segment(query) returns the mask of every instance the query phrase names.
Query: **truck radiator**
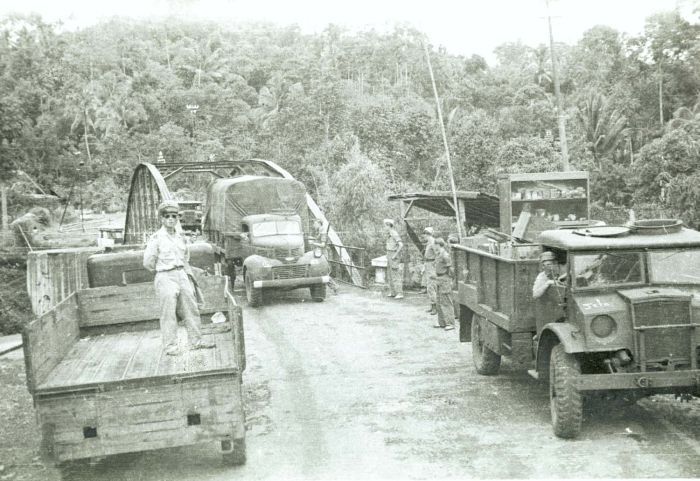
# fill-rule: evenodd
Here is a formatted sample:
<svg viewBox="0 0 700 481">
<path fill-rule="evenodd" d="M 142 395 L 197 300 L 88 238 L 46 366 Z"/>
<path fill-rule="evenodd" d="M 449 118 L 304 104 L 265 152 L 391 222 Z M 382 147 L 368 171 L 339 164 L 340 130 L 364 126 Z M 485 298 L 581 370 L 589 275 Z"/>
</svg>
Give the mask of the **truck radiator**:
<svg viewBox="0 0 700 481">
<path fill-rule="evenodd" d="M 284 262 L 289 258 L 294 258 L 295 260 L 304 255 L 303 248 L 287 249 L 273 248 L 269 248 L 255 247 L 255 253 L 259 255 Z"/>
<path fill-rule="evenodd" d="M 668 368 L 670 362 L 674 365 L 689 365 L 691 361 L 691 355 L 695 350 L 692 333 L 694 326 L 691 320 L 691 312 L 690 303 L 686 300 L 657 300 L 633 305 L 633 323 L 637 339 L 637 362 L 644 371 L 648 367 L 652 369 Z"/>
<path fill-rule="evenodd" d="M 302 278 L 307 277 L 308 269 L 308 265 L 284 265 L 280 266 L 274 266 L 272 269 L 272 280 L 285 279 L 289 279 Z"/>
</svg>

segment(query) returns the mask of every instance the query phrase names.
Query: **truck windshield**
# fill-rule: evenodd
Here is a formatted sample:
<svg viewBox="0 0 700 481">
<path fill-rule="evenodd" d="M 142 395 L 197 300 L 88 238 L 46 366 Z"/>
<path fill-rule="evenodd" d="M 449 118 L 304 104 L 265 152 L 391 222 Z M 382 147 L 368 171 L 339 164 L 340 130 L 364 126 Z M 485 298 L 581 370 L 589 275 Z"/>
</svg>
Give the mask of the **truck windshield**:
<svg viewBox="0 0 700 481">
<path fill-rule="evenodd" d="M 700 250 L 669 250 L 665 251 L 649 252 L 649 263 L 650 281 L 657 283 L 686 284 L 700 284 Z"/>
<path fill-rule="evenodd" d="M 264 222 L 253 224 L 252 229 L 253 236 L 260 237 L 278 235 L 301 235 L 300 223 L 293 221 L 267 221 L 269 222 Z"/>
<path fill-rule="evenodd" d="M 644 281 L 643 270 L 643 258 L 641 253 L 617 252 L 613 253 L 587 254 L 573 256 L 575 282 L 575 287 L 600 287 L 625 284 L 637 284 Z"/>
</svg>

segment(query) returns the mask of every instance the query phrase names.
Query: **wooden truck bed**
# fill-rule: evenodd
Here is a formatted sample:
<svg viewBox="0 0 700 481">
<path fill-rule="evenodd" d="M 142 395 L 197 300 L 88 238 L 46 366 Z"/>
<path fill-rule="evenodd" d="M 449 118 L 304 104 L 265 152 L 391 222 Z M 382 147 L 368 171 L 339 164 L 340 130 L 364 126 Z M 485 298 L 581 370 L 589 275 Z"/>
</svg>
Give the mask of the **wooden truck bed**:
<svg viewBox="0 0 700 481">
<path fill-rule="evenodd" d="M 50 373 L 44 381 L 36 386 L 36 395 L 68 390 L 76 387 L 84 388 L 89 385 L 105 385 L 111 383 L 126 383 L 161 378 L 174 378 L 202 374 L 206 372 L 236 372 L 238 368 L 232 347 L 230 327 L 225 325 L 226 331 L 214 325 L 203 328 L 204 339 L 216 343 L 215 349 L 193 350 L 183 349 L 179 356 L 169 356 L 164 354 L 161 348 L 161 337 L 159 329 L 98 335 L 81 338 Z M 180 343 L 184 345 L 186 337 L 185 328 L 179 327 Z"/>
<path fill-rule="evenodd" d="M 33 396 L 38 421 L 42 434 L 42 450 L 49 460 L 56 462 L 207 442 L 219 444 L 228 461 L 241 464 L 245 459 L 245 424 L 241 387 L 241 376 L 245 366 L 242 312 L 228 291 L 226 276 L 210 276 L 199 280 L 207 304 L 202 308 L 203 320 L 209 321 L 213 313 L 219 322 L 202 325 L 203 337 L 216 343 L 215 349 L 187 350 L 183 326 L 179 334 L 182 353 L 177 356 L 164 356 L 158 326 L 158 307 L 152 283 L 79 290 L 27 326 L 23 334 L 28 387 Z"/>
<path fill-rule="evenodd" d="M 535 330 L 535 314 L 532 301 L 532 287 L 539 270 L 539 261 L 535 258 L 512 258 L 496 255 L 477 248 L 459 245 L 453 247 L 454 268 L 457 275 L 458 303 L 479 315 L 483 316 L 507 332 L 529 332 Z M 522 247 L 529 248 L 529 244 Z"/>
</svg>

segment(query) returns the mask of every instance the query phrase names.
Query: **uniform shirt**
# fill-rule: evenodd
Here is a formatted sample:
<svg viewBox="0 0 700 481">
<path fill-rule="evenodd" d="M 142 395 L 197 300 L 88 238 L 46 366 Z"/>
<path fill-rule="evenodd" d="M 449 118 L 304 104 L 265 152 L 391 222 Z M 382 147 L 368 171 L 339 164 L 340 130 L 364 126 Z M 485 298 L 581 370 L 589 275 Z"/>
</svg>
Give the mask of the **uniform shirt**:
<svg viewBox="0 0 700 481">
<path fill-rule="evenodd" d="M 436 259 L 439 254 L 438 249 L 435 243 L 434 238 L 430 237 L 426 245 L 424 257 L 426 261 L 432 261 Z"/>
<path fill-rule="evenodd" d="M 390 228 L 388 234 L 385 245 L 387 251 L 396 251 L 402 244 L 401 238 L 397 231 L 393 228 Z"/>
<path fill-rule="evenodd" d="M 534 299 L 542 297 L 545 293 L 550 284 L 549 283 L 550 279 L 545 272 L 540 272 L 537 276 L 533 285 L 532 295 Z"/>
<path fill-rule="evenodd" d="M 435 262 L 435 271 L 437 276 L 449 274 L 449 270 L 451 266 L 451 257 L 449 253 L 444 249 L 438 249 L 438 253 Z"/>
<path fill-rule="evenodd" d="M 184 267 L 189 260 L 189 249 L 182 235 L 176 233 L 170 236 L 165 227 L 161 227 L 158 231 L 151 236 L 145 249 L 143 263 L 144 267 L 151 271 L 155 270 L 157 272 L 167 271 L 179 267 Z"/>
</svg>

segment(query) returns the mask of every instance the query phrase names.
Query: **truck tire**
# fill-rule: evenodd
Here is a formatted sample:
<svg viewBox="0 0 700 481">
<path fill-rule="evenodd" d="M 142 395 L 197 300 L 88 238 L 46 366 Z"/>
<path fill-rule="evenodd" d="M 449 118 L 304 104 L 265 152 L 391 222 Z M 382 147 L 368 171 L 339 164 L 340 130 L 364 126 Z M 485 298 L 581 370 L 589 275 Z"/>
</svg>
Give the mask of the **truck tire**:
<svg viewBox="0 0 700 481">
<path fill-rule="evenodd" d="M 246 460 L 246 444 L 245 439 L 235 439 L 232 441 L 222 441 L 222 448 L 224 448 L 224 443 L 233 443 L 232 449 L 233 448 L 230 452 L 226 452 L 222 454 L 223 463 L 227 465 L 237 466 L 245 464 Z"/>
<path fill-rule="evenodd" d="M 471 325 L 471 338 L 473 362 L 476 368 L 477 373 L 483 375 L 494 375 L 499 372 L 501 361 L 501 356 L 485 346 L 481 333 L 481 323 L 486 321 L 480 316 L 474 314 Z"/>
<path fill-rule="evenodd" d="M 251 307 L 259 307 L 262 303 L 262 288 L 253 288 L 253 282 L 250 277 L 246 273 L 245 278 L 245 284 L 246 296 L 248 303 Z"/>
<path fill-rule="evenodd" d="M 557 344 L 551 351 L 549 370 L 549 387 L 551 416 L 554 434 L 558 437 L 567 439 L 574 438 L 580 433 L 581 428 L 583 403 L 581 394 L 576 387 L 576 379 L 580 374 L 580 367 L 577 359 L 571 354 L 566 353 L 562 344 Z"/>
<path fill-rule="evenodd" d="M 317 302 L 323 302 L 326 296 L 326 284 L 321 284 L 319 285 L 310 286 L 310 294 L 313 300 Z"/>
</svg>

